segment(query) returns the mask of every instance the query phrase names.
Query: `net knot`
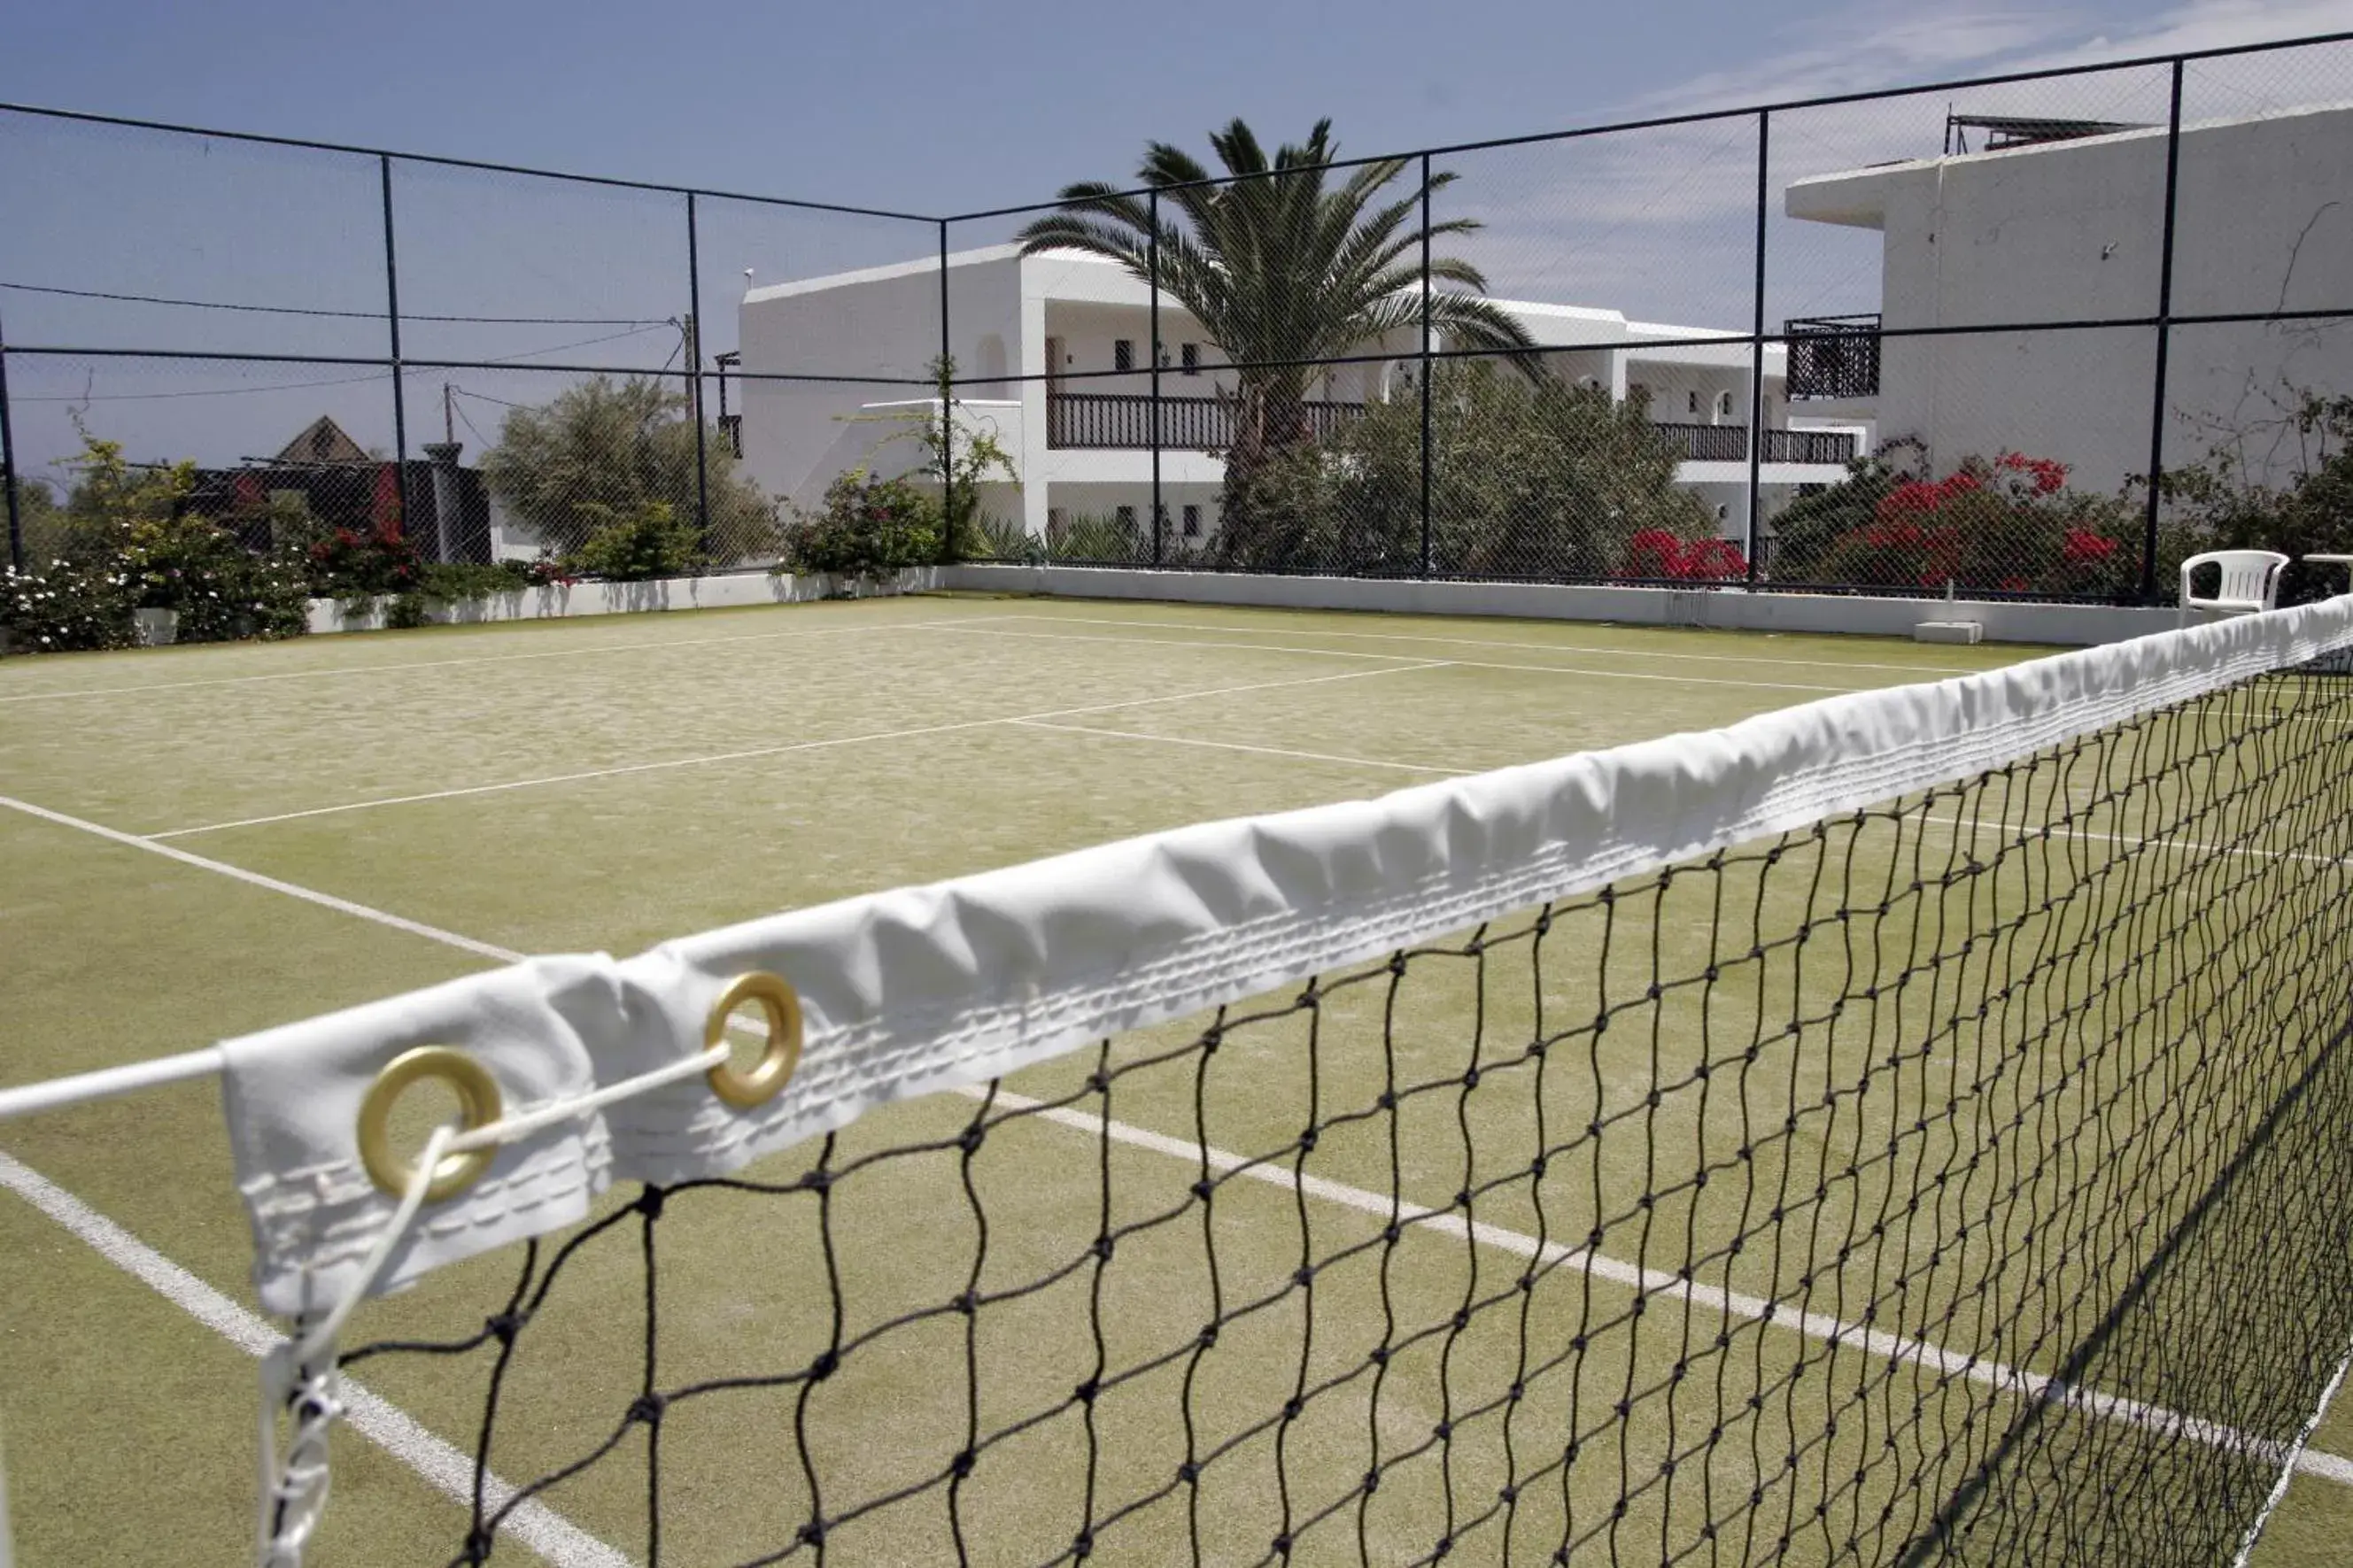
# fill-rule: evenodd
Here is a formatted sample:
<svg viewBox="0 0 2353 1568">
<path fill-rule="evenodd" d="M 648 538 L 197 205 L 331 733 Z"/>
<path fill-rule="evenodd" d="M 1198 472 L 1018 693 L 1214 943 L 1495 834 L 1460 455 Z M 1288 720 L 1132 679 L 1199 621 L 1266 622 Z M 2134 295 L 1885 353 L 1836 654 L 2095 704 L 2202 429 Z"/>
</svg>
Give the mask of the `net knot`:
<svg viewBox="0 0 2353 1568">
<path fill-rule="evenodd" d="M 982 1145 L 985 1134 L 983 1127 L 976 1121 L 966 1126 L 958 1135 L 957 1145 L 964 1154 L 970 1155 L 978 1152 Z"/>
<path fill-rule="evenodd" d="M 628 1407 L 627 1418 L 629 1422 L 651 1425 L 659 1423 L 666 1410 L 667 1397 L 658 1392 L 640 1394 Z"/>
<path fill-rule="evenodd" d="M 1377 1468 L 1366 1470 L 1360 1489 L 1365 1495 L 1369 1496 L 1377 1490 L 1380 1479 L 1379 1472 Z"/>
<path fill-rule="evenodd" d="M 516 1310 L 491 1315 L 485 1321 L 485 1331 L 503 1345 L 512 1345 L 528 1320 L 528 1311 Z"/>
<path fill-rule="evenodd" d="M 820 1382 L 829 1378 L 838 1369 L 840 1362 L 839 1353 L 830 1348 L 818 1355 L 809 1367 L 809 1376 L 812 1382 Z"/>
<path fill-rule="evenodd" d="M 976 1453 L 968 1447 L 958 1452 L 951 1462 L 951 1472 L 958 1479 L 967 1479 L 972 1473 L 976 1464 Z"/>
<path fill-rule="evenodd" d="M 1179 1465 L 1176 1473 L 1178 1480 L 1189 1485 L 1197 1483 L 1200 1471 L 1199 1464 L 1188 1459 Z"/>
<path fill-rule="evenodd" d="M 1091 1405 L 1095 1402 L 1101 1391 L 1099 1380 L 1091 1378 L 1076 1385 L 1073 1392 L 1073 1398 L 1082 1404 Z"/>
<path fill-rule="evenodd" d="M 662 1215 L 666 1195 L 665 1189 L 649 1184 L 643 1188 L 635 1205 L 648 1221 L 659 1220 Z"/>
<path fill-rule="evenodd" d="M 1295 1421 L 1303 1410 L 1303 1400 L 1296 1395 L 1286 1400 L 1282 1407 L 1282 1416 L 1285 1421 Z"/>
</svg>

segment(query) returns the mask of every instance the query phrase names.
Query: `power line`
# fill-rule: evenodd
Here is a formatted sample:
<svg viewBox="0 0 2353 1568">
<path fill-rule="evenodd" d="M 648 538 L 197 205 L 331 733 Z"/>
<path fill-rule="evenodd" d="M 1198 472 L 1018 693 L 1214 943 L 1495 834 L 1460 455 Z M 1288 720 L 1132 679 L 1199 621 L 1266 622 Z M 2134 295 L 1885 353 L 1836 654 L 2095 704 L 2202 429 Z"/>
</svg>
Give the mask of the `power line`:
<svg viewBox="0 0 2353 1568">
<path fill-rule="evenodd" d="M 346 385 L 392 379 L 390 368 L 364 375 L 237 387 L 189 389 L 166 392 L 65 395 L 15 395 L 12 402 L 80 405 L 233 395 Z M 629 331 L 501 357 L 489 363 L 508 363 L 534 355 L 554 353 L 617 340 L 658 328 L 675 328 L 673 321 L 652 321 Z M 413 366 L 409 374 L 422 374 Z M 621 370 L 617 374 L 638 374 Z"/>
<path fill-rule="evenodd" d="M 0 289 L 83 299 L 227 311 L 381 321 L 386 319 L 385 311 L 286 306 L 184 299 L 122 292 L 87 289 L 0 280 Z M 487 324 L 551 324 L 645 327 L 671 324 L 668 319 L 567 317 L 564 316 L 501 316 L 403 312 L 401 320 L 411 321 Z"/>
</svg>

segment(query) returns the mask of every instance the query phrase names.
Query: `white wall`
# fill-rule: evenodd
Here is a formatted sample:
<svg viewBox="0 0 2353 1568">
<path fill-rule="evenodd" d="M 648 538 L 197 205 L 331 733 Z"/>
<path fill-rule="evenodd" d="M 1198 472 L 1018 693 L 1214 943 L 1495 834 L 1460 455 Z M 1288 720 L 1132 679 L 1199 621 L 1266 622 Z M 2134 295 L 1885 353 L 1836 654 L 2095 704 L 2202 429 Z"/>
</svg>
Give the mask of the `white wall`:
<svg viewBox="0 0 2353 1568">
<path fill-rule="evenodd" d="M 738 307 L 743 379 L 731 378 L 731 393 L 741 393 L 744 472 L 769 492 L 803 501 L 873 449 L 874 426 L 854 423 L 869 405 L 922 399 L 930 392 L 928 365 L 940 353 L 940 276 L 937 258 L 750 291 Z M 959 374 L 967 374 L 992 335 L 1008 346 L 1019 342 L 1018 262 L 1008 247 L 950 258 L 949 304 Z M 845 380 L 763 380 L 762 373 L 812 377 L 898 377 L 902 385 Z"/>
<path fill-rule="evenodd" d="M 1791 216 L 1883 230 L 1883 316 L 1888 328 L 2153 316 L 2158 305 L 2167 137 L 2155 130 L 1797 181 L 1785 198 Z M 2137 328 L 1883 339 L 1881 392 L 1873 410 L 1883 436 L 1921 435 L 1943 471 L 1968 454 L 2014 448 L 2071 463 L 2077 484 L 2106 489 L 2147 468 L 2154 404 L 2154 330 Z M 2178 314 L 2329 308 L 2353 303 L 2353 109 L 2331 108 L 2185 127 L 2181 135 L 2172 309 Z M 2283 377 L 2328 392 L 2353 390 L 2353 325 L 2254 325 L 2176 329 L 2168 359 L 2167 463 L 2189 461 L 2212 444 L 2209 425 L 2261 418 Z"/>
<path fill-rule="evenodd" d="M 1737 589 L 1678 589 L 1299 576 L 1186 571 L 971 565 L 937 568 L 936 585 L 951 590 L 1044 594 L 1071 597 L 1564 620 L 1905 637 L 1924 621 L 1976 621 L 1989 641 L 2071 645 L 2095 645 L 2173 628 L 2178 622 L 2172 610 L 2094 605 L 1930 600 L 1746 592 Z"/>
</svg>

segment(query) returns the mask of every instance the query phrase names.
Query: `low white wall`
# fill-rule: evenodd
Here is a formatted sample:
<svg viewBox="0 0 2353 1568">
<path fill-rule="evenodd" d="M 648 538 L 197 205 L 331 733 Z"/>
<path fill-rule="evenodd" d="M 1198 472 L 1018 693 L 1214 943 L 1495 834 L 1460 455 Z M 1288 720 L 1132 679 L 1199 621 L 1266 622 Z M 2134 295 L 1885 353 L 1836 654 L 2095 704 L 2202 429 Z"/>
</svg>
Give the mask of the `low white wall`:
<svg viewBox="0 0 2353 1568">
<path fill-rule="evenodd" d="M 1049 566 L 959 565 L 938 569 L 935 586 L 947 589 L 1041 594 L 1079 598 L 1152 600 L 1255 606 L 1520 617 L 1663 626 L 1909 637 L 1922 621 L 1980 622 L 1988 641 L 2068 645 L 2105 644 L 2175 626 L 2174 610 L 2002 602 L 1926 600 L 1728 590 L 1407 581 Z"/>
<path fill-rule="evenodd" d="M 793 603 L 847 596 L 884 596 L 939 587 L 937 568 L 906 570 L 890 583 L 869 583 L 827 575 L 773 575 L 763 573 L 621 583 L 589 582 L 530 589 L 459 601 L 428 602 L 427 621 L 438 624 L 468 624 Z M 370 600 L 359 616 L 345 615 L 344 601 L 314 598 L 309 602 L 309 630 L 314 634 L 382 629 L 388 599 Z"/>
</svg>

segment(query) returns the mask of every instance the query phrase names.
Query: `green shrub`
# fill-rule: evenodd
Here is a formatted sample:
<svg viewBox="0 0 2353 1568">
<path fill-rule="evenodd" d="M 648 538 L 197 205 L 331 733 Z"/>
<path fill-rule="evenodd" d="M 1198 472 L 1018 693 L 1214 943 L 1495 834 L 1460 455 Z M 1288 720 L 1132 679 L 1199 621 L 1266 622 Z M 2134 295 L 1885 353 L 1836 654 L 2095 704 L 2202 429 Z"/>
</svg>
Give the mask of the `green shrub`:
<svg viewBox="0 0 2353 1568">
<path fill-rule="evenodd" d="M 132 580 L 137 607 L 170 610 L 177 615 L 176 640 L 190 643 L 291 637 L 306 633 L 310 579 L 303 556 L 290 551 L 258 555 L 230 532 L 206 518 L 191 514 L 132 523 L 122 563 Z"/>
<path fill-rule="evenodd" d="M 785 564 L 796 571 L 870 580 L 892 574 L 904 568 L 934 563 L 939 554 L 940 510 L 936 500 L 905 479 L 880 479 L 861 468 L 842 474 L 828 486 L 821 511 L 799 514 L 786 530 Z"/>
<path fill-rule="evenodd" d="M 1117 515 L 1080 514 L 1057 526 L 1050 526 L 1045 544 L 1045 556 L 1052 561 L 1088 563 L 1128 563 L 1150 559 L 1149 537 L 1140 522 L 1124 522 Z"/>
<path fill-rule="evenodd" d="M 39 572 L 0 571 L 0 626 L 5 626 L 9 649 L 15 652 L 57 652 L 124 647 L 134 642 L 135 581 L 119 563 L 59 558 Z"/>
<path fill-rule="evenodd" d="M 1030 564 L 1040 563 L 1048 558 L 1047 542 L 1031 533 L 1021 524 L 982 512 L 959 528 L 955 554 L 958 559 Z"/>
<path fill-rule="evenodd" d="M 2313 553 L 2353 553 L 2353 395 L 2326 396 L 2306 389 L 2290 388 L 2274 399 L 2280 416 L 2220 445 L 2199 462 L 2160 474 L 2159 495 L 2166 507 L 2159 542 L 2158 589 L 2168 600 L 2179 592 L 2179 563 L 2189 554 L 2217 549 L 2269 549 L 2291 556 L 2278 589 L 2281 605 L 2309 602 L 2346 591 L 2344 568 L 2306 564 L 2301 558 Z M 2249 436 L 2293 435 L 2293 441 L 2265 443 L 2294 454 L 2283 483 L 2257 482 L 2242 450 Z"/>
<path fill-rule="evenodd" d="M 428 621 L 427 598 L 421 592 L 410 591 L 391 595 L 385 608 L 385 625 L 387 629 L 407 629 L 425 626 Z"/>
<path fill-rule="evenodd" d="M 670 503 L 649 500 L 621 510 L 592 504 L 581 510 L 604 517 L 571 562 L 582 574 L 613 582 L 643 581 L 690 574 L 699 563 L 698 538 L 693 524 L 677 519 Z"/>
<path fill-rule="evenodd" d="M 520 591 L 531 585 L 530 564 L 516 560 L 490 563 L 431 563 L 420 568 L 419 589 L 428 598 L 446 601 L 470 599 Z"/>
</svg>

